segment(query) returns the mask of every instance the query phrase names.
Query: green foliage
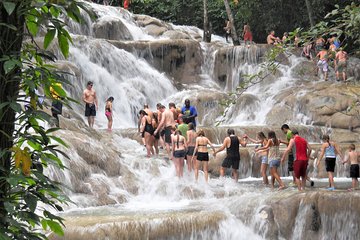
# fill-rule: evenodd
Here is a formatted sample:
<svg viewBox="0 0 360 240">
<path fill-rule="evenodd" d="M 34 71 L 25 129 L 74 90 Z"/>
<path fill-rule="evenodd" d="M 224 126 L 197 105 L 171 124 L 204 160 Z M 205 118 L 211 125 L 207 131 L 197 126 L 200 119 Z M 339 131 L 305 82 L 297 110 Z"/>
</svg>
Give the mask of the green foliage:
<svg viewBox="0 0 360 240">
<path fill-rule="evenodd" d="M 274 0 L 270 1 L 258 0 L 240 0 L 236 5 L 234 1 L 230 0 L 229 2 L 232 10 L 235 22 L 235 27 L 241 37 L 244 24 L 248 23 L 251 27 L 253 33 L 254 41 L 262 43 L 266 41 L 266 37 L 270 30 L 274 30 L 280 38 L 284 32 L 289 32 L 293 29 L 298 28 L 305 28 L 310 27 L 305 0 L 298 1 L 288 0 Z M 190 1 L 168 0 L 133 0 L 131 5 L 134 13 L 139 14 L 145 14 L 180 25 L 192 25 L 203 29 L 203 0 Z M 208 7 L 209 21 L 212 27 L 213 34 L 224 35 L 224 27 L 227 16 L 225 9 L 223 0 L 208 0 Z M 351 4 L 351 0 L 311 0 L 315 23 L 322 20 L 326 14 L 334 9 L 334 5 L 337 4 L 341 7 Z"/>
<path fill-rule="evenodd" d="M 43 169 L 51 165 L 64 170 L 62 162 L 58 155 L 67 155 L 58 149 L 59 145 L 67 146 L 63 140 L 52 135 L 58 128 L 44 129 L 43 122 L 51 122 L 51 116 L 43 111 L 44 104 L 40 102 L 36 91 L 42 89 L 47 98 L 51 99 L 50 86 L 54 89 L 66 105 L 73 100 L 67 97 L 66 92 L 58 87 L 56 83 L 69 84 L 62 72 L 58 72 L 49 62 L 56 61 L 55 55 L 46 50 L 56 37 L 61 52 L 66 58 L 69 53 L 69 45 L 71 38 L 65 27 L 65 23 L 60 19 L 66 16 L 78 22 L 82 22 L 80 11 L 82 9 L 91 14 L 87 8 L 85 3 L 74 0 L 61 1 L 47 0 L 36 0 L 13 1 L 7 0 L 0 3 L 0 10 L 3 14 L 7 14 L 7 18 L 0 17 L 0 62 L 0 85 L 9 91 L 2 93 L 0 107 L 0 156 L 1 160 L 0 171 L 0 239 L 47 239 L 43 231 L 48 229 L 59 235 L 63 235 L 62 224 L 62 219 L 50 212 L 50 207 L 55 211 L 62 211 L 60 204 L 64 204 L 69 201 L 63 194 L 59 183 L 51 179 L 45 175 Z M 40 30 L 45 31 L 44 44 L 44 49 L 40 48 L 34 40 Z M 26 26 L 27 41 L 23 42 L 24 37 L 23 26 Z M 13 122 L 9 123 L 9 116 L 14 116 Z M 26 105 L 24 109 L 20 104 Z M 6 44 L 9 40 L 12 44 Z"/>
<path fill-rule="evenodd" d="M 335 8 L 325 16 L 323 21 L 321 21 L 307 31 L 301 31 L 301 37 L 304 42 L 308 42 L 312 41 L 321 35 L 325 38 L 329 38 L 335 34 L 339 40 L 340 39 L 342 47 L 347 51 L 356 55 L 360 57 L 360 5 L 354 3 L 354 2 L 344 7 L 335 4 Z"/>
</svg>

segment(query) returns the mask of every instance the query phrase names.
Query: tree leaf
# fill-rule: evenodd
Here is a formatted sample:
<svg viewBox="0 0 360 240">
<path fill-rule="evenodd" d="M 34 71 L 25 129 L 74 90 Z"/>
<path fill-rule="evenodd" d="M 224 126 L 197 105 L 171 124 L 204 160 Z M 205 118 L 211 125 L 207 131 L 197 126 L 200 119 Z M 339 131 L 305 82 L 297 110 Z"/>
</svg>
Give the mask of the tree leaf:
<svg viewBox="0 0 360 240">
<path fill-rule="evenodd" d="M 10 15 L 11 15 L 14 10 L 16 6 L 16 4 L 12 2 L 3 2 L 3 5 L 9 16 Z"/>
<path fill-rule="evenodd" d="M 60 236 L 63 236 L 64 234 L 64 232 L 61 226 L 58 222 L 50 220 L 47 220 L 47 224 L 54 233 Z"/>
<path fill-rule="evenodd" d="M 61 51 L 65 58 L 67 58 L 69 54 L 69 43 L 67 37 L 63 34 L 59 32 L 58 33 L 58 41 Z"/>
<path fill-rule="evenodd" d="M 31 194 L 27 193 L 26 195 L 25 193 L 24 199 L 26 204 L 29 208 L 31 212 L 35 212 L 37 204 L 37 198 Z"/>
<path fill-rule="evenodd" d="M 3 67 L 6 75 L 8 73 L 11 71 L 15 68 L 16 64 L 16 61 L 11 59 L 5 62 Z"/>
<path fill-rule="evenodd" d="M 52 41 L 55 35 L 56 31 L 55 29 L 50 29 L 46 34 L 44 40 L 44 47 L 46 50 Z"/>
<path fill-rule="evenodd" d="M 36 22 L 32 21 L 27 21 L 26 24 L 28 29 L 32 36 L 36 36 L 38 31 L 38 26 Z"/>
</svg>

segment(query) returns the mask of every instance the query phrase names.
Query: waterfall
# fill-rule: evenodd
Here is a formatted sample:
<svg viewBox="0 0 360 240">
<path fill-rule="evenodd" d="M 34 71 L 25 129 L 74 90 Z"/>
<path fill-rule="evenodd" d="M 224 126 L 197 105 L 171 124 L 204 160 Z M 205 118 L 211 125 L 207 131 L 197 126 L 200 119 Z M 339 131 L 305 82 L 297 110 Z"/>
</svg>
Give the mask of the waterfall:
<svg viewBox="0 0 360 240">
<path fill-rule="evenodd" d="M 221 37 L 213 36 L 213 43 L 198 43 L 203 31 L 195 27 L 166 24 L 146 16 L 137 16 L 123 9 L 89 3 L 99 17 L 95 21 L 87 17 L 85 27 L 70 22 L 69 30 L 75 44 L 71 46 L 69 60 L 61 59 L 55 64 L 61 69 L 69 71 L 72 86 L 64 86 L 71 97 L 80 102 L 83 91 L 88 81 L 93 81 L 100 107 L 95 122 L 95 130 L 84 127 L 85 117 L 61 118 L 61 123 L 67 127 L 55 133 L 69 144 L 69 149 L 61 149 L 69 155 L 69 159 L 63 159 L 66 170 L 62 172 L 52 168 L 47 170 L 51 178 L 63 183 L 66 187 L 65 191 L 73 202 L 65 208 L 64 218 L 66 226 L 64 238 L 51 235 L 50 239 L 261 239 L 355 239 L 359 234 L 359 194 L 340 192 L 329 193 L 321 189 L 327 185 L 327 179 L 316 179 L 316 187 L 299 194 L 292 186 L 280 192 L 263 186 L 259 177 L 260 159 L 254 154 L 253 146 L 241 149 L 240 182 L 235 184 L 227 171 L 227 178 L 217 178 L 224 153 L 210 158 L 209 164 L 211 172 L 209 183 L 205 183 L 203 171 L 199 172 L 199 181 L 195 182 L 194 174 L 185 167 L 183 179 L 176 178 L 173 162 L 164 159 L 165 154 L 162 150 L 160 155 L 146 158 L 146 151 L 136 130 L 137 114 L 146 102 L 154 110 L 157 103 L 175 102 L 180 108 L 187 97 L 198 110 L 200 127 L 204 128 L 208 137 L 216 144 L 221 144 L 226 134 L 226 128 L 231 125 L 239 135 L 246 133 L 254 137 L 257 131 L 269 131 L 274 126 L 264 126 L 270 123 L 279 125 L 275 129 L 280 137 L 280 122 L 268 120 L 275 105 L 284 106 L 277 99 L 277 94 L 298 84 L 300 78 L 294 74 L 293 68 L 302 63 L 302 59 L 293 56 L 286 58 L 287 62 L 280 65 L 276 73 L 268 76 L 261 82 L 246 90 L 239 100 L 231 107 L 222 127 L 214 127 L 216 119 L 225 108 L 220 101 L 228 98 L 228 92 L 233 91 L 243 82 L 246 75 L 257 74 L 268 46 L 258 45 L 229 47 Z M 104 115 L 104 103 L 109 96 L 113 96 L 114 129 L 112 133 L 103 131 L 107 121 Z M 323 128 L 310 126 L 299 126 L 299 130 L 307 136 L 309 142 L 318 142 Z M 335 182 L 343 189 L 350 183 L 345 177 L 348 169 L 338 163 Z M 290 124 L 311 124 L 307 116 L 294 109 Z M 82 104 L 72 104 L 73 112 L 82 116 L 84 110 Z M 309 164 L 311 177 L 314 177 L 313 158 Z M 173 30 L 185 38 L 172 40 L 174 34 Z M 282 169 L 282 176 L 287 176 L 285 164 Z M 293 93 L 300 98 L 304 92 L 300 91 Z M 292 180 L 290 176 L 283 180 L 286 184 Z M 152 22 L 147 26 L 144 22 Z"/>
</svg>

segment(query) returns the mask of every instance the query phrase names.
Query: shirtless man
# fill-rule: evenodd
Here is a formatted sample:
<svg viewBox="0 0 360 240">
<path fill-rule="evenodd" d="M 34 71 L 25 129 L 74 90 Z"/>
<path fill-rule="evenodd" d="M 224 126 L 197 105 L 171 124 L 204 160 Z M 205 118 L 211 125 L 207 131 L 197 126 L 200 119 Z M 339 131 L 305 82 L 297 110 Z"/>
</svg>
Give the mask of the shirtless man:
<svg viewBox="0 0 360 240">
<path fill-rule="evenodd" d="M 324 75 L 324 80 L 327 81 L 328 73 L 328 62 L 327 64 L 328 58 L 328 53 L 326 49 L 322 49 L 317 55 L 316 57 L 320 58 L 317 64 L 318 67 L 317 72 L 317 74 L 319 70 L 323 71 Z"/>
<path fill-rule="evenodd" d="M 358 184 L 359 172 L 359 162 L 358 160 L 360 156 L 360 153 L 355 151 L 355 146 L 354 144 L 350 144 L 349 148 L 349 152 L 348 155 L 342 163 L 350 162 L 351 166 L 350 167 L 350 176 L 352 179 L 352 188 L 347 190 L 351 191 L 354 190 L 358 187 L 359 183 Z"/>
<path fill-rule="evenodd" d="M 347 53 L 340 48 L 339 47 L 339 51 L 336 54 L 335 59 L 336 77 L 337 81 L 341 80 L 340 79 L 339 77 L 340 73 L 342 73 L 342 77 L 344 82 L 346 81 L 346 76 L 347 58 Z"/>
<path fill-rule="evenodd" d="M 88 123 L 91 128 L 93 128 L 95 116 L 96 116 L 96 112 L 98 109 L 98 102 L 96 94 L 96 92 L 93 88 L 93 82 L 91 81 L 90 80 L 87 84 L 87 86 L 83 93 L 83 100 L 85 103 L 86 104 L 85 109 L 85 116 L 88 117 Z"/>
<path fill-rule="evenodd" d="M 272 45 L 276 44 L 280 42 L 280 39 L 277 37 L 275 37 L 275 31 L 272 30 L 268 36 L 267 37 L 267 44 Z"/>
<path fill-rule="evenodd" d="M 169 109 L 165 109 L 165 106 L 162 105 L 160 108 L 161 116 L 161 120 L 157 128 L 154 133 L 155 136 L 162 128 L 164 128 L 165 134 L 165 143 L 167 154 L 168 152 L 169 159 L 171 159 L 171 152 L 170 148 L 171 140 L 171 129 L 176 125 L 173 112 Z"/>
<path fill-rule="evenodd" d="M 324 49 L 325 41 L 325 39 L 320 36 L 315 40 L 315 49 L 317 54 L 322 50 Z"/>
</svg>

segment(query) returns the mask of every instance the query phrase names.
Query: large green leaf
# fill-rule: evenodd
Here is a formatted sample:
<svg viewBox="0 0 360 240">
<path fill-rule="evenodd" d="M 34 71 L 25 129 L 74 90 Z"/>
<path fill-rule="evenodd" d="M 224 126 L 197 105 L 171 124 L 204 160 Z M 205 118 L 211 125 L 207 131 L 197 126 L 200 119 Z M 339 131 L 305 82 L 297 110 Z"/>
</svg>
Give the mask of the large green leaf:
<svg viewBox="0 0 360 240">
<path fill-rule="evenodd" d="M 64 234 L 64 232 L 61 226 L 58 222 L 50 220 L 47 220 L 47 224 L 54 233 L 60 236 L 63 236 Z"/>
<path fill-rule="evenodd" d="M 5 1 L 4 3 L 3 1 L 3 5 L 9 16 L 10 15 L 11 15 L 14 10 L 15 10 L 16 4 L 12 2 Z"/>
<path fill-rule="evenodd" d="M 46 34 L 44 38 L 44 48 L 47 49 L 50 44 L 54 38 L 54 37 L 56 33 L 56 29 L 50 29 Z"/>
<path fill-rule="evenodd" d="M 27 193 L 26 195 L 25 193 L 24 199 L 26 204 L 29 208 L 31 212 L 35 212 L 37 204 L 37 198 L 31 194 Z"/>
<path fill-rule="evenodd" d="M 69 54 L 69 44 L 68 39 L 65 35 L 60 32 L 58 32 L 58 43 L 61 51 L 65 58 L 67 58 Z"/>
</svg>

